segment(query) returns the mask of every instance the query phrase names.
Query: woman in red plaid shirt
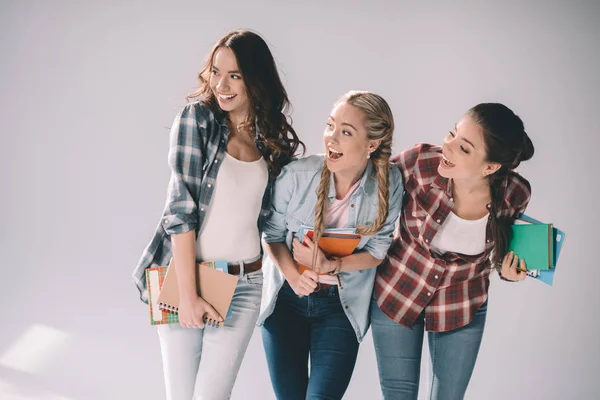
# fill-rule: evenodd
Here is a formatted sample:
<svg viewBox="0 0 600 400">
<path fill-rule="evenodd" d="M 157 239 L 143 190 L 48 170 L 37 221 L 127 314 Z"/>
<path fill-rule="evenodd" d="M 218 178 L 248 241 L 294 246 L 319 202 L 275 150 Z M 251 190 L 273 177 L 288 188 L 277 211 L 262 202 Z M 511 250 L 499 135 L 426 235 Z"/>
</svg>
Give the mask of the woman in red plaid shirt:
<svg viewBox="0 0 600 400">
<path fill-rule="evenodd" d="M 527 207 L 531 192 L 530 183 L 514 171 L 518 164 L 533 157 L 534 147 L 525 131 L 522 120 L 503 104 L 485 103 L 471 108 L 449 132 L 441 145 L 419 144 L 391 159 L 402 171 L 405 189 L 402 214 L 388 257 L 378 269 L 371 308 L 371 322 L 382 390 L 385 399 L 417 399 L 424 330 L 428 331 L 428 340 L 433 371 L 430 399 L 462 399 L 474 368 L 485 325 L 490 272 L 496 266 L 504 280 L 519 281 L 525 278 L 526 263 L 507 251 L 510 227 L 514 220 Z"/>
</svg>

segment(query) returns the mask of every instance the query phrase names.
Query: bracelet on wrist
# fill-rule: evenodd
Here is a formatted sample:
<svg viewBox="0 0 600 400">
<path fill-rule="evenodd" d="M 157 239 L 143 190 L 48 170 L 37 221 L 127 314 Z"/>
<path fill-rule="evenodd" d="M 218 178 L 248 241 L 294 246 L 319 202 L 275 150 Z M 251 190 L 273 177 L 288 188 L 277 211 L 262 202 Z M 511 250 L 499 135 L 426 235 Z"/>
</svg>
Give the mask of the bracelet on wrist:
<svg viewBox="0 0 600 400">
<path fill-rule="evenodd" d="M 342 258 L 336 257 L 332 257 L 331 260 L 335 262 L 336 262 L 336 266 L 334 270 L 329 272 L 328 274 L 331 275 L 335 276 L 339 274 L 341 272 L 342 264 Z"/>
</svg>

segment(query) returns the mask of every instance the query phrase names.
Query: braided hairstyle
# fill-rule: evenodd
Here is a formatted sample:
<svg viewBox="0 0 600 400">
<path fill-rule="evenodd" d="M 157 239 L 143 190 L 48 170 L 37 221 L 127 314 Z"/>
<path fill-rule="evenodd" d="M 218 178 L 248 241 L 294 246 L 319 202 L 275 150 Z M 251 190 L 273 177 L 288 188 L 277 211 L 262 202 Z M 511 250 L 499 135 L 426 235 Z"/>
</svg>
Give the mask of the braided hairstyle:
<svg viewBox="0 0 600 400">
<path fill-rule="evenodd" d="M 370 154 L 370 159 L 376 171 L 378 186 L 378 208 L 377 215 L 372 225 L 355 227 L 358 234 L 365 235 L 373 235 L 382 229 L 388 216 L 389 204 L 389 176 L 390 166 L 389 161 L 391 156 L 392 140 L 394 125 L 393 115 L 387 102 L 379 95 L 366 91 L 350 91 L 341 97 L 334 106 L 344 102 L 355 107 L 365 115 L 365 126 L 368 139 L 380 141 L 378 148 Z M 331 173 L 328 169 L 325 159 L 322 170 L 320 182 L 317 193 L 317 202 L 315 206 L 314 241 L 316 245 L 324 232 L 328 203 L 328 193 L 330 185 Z M 316 250 L 313 254 L 313 265 L 316 265 Z"/>
</svg>

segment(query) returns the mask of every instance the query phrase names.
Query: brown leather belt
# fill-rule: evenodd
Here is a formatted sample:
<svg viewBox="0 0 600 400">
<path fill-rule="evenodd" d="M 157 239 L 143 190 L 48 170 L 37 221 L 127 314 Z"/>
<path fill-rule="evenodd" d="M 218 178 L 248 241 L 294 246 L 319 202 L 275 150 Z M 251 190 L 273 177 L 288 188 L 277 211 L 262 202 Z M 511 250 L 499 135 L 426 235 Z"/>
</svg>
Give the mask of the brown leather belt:
<svg viewBox="0 0 600 400">
<path fill-rule="evenodd" d="M 315 292 L 321 291 L 325 291 L 330 289 L 332 285 L 331 284 L 319 283 L 318 282 L 317 289 L 316 287 Z"/>
<path fill-rule="evenodd" d="M 255 261 L 250 263 L 244 263 L 244 275 L 253 272 L 260 270 L 262 267 L 262 259 L 259 259 Z M 233 263 L 228 265 L 228 270 L 229 274 L 235 275 L 239 275 L 240 273 L 240 263 Z"/>
</svg>

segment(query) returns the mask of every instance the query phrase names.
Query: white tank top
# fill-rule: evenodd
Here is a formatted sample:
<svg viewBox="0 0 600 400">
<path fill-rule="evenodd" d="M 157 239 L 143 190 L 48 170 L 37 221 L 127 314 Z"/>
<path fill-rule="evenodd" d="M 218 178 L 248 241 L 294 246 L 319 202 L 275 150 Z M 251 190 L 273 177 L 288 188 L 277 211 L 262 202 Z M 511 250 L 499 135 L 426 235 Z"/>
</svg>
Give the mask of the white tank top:
<svg viewBox="0 0 600 400">
<path fill-rule="evenodd" d="M 248 162 L 243 162 L 226 153 L 225 154 L 214 185 L 214 192 L 202 227 L 197 239 L 196 254 L 198 261 L 226 260 L 232 262 L 247 260 L 255 257 L 260 254 L 260 240 L 257 222 L 261 209 L 263 196 L 268 182 L 268 172 L 266 161 L 261 157 L 258 161 Z"/>
<path fill-rule="evenodd" d="M 476 220 L 470 220 L 462 219 L 451 211 L 432 241 L 430 247 L 432 251 L 440 255 L 448 252 L 452 252 L 467 255 L 476 255 L 482 253 L 485 249 L 486 230 L 488 215 L 486 215 L 480 219 Z"/>
</svg>

